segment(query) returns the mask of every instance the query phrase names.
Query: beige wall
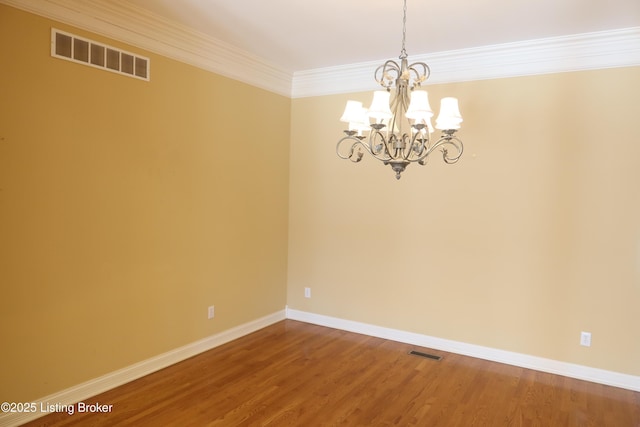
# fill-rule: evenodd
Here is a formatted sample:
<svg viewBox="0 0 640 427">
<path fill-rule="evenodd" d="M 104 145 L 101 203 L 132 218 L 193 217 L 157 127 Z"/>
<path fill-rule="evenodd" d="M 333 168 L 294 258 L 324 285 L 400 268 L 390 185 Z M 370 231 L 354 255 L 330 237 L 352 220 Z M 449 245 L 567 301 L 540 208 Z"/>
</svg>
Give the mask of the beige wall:
<svg viewBox="0 0 640 427">
<path fill-rule="evenodd" d="M 370 103 L 369 92 L 293 100 L 291 149 L 288 304 L 290 308 L 640 376 L 640 330 L 637 325 L 640 295 L 640 129 L 637 125 L 640 94 L 640 67 L 428 86 L 433 106 L 444 96 L 458 96 L 465 121 L 460 134 L 466 145 L 463 158 L 456 165 L 446 165 L 436 156 L 425 166 L 411 165 L 397 182 L 391 169 L 367 155 L 358 165 L 338 158 L 334 150 L 343 126 L 338 120 L 347 98 Z M 593 333 L 591 348 L 579 346 L 580 331 Z M 303 287 L 312 287 L 312 299 L 304 298 Z"/>
<path fill-rule="evenodd" d="M 0 401 L 30 401 L 285 308 L 286 290 L 288 178 L 288 142 L 291 100 L 193 67 L 0 5 L 0 323 L 2 327 L 0 358 Z M 51 26 L 151 57 L 151 82 L 146 82 L 50 57 L 50 32 Z M 207 305 L 216 304 L 216 319 L 207 320 Z"/>
</svg>

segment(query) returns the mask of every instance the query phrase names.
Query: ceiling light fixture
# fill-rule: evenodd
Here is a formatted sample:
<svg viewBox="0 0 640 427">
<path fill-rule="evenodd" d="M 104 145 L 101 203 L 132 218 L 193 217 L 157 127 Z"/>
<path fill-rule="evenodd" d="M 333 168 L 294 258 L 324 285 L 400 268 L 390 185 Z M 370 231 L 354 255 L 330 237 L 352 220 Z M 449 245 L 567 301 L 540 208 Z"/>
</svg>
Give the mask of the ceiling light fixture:
<svg viewBox="0 0 640 427">
<path fill-rule="evenodd" d="M 427 92 L 420 87 L 430 77 L 430 68 L 426 63 L 420 62 L 409 64 L 405 47 L 407 6 L 404 0 L 403 19 L 402 48 L 399 58 L 400 64 L 393 60 L 389 60 L 375 70 L 374 78 L 385 90 L 375 91 L 371 105 L 368 110 L 358 101 L 348 101 L 344 112 L 340 120 L 349 124 L 349 128 L 344 131 L 346 135 L 337 143 L 336 152 L 340 158 L 358 162 L 362 159 L 365 150 L 375 158 L 392 167 L 398 180 L 408 164 L 416 162 L 424 166 L 429 155 L 440 147 L 446 164 L 456 163 L 463 153 L 463 142 L 455 136 L 462 120 L 456 98 L 447 97 L 442 99 L 440 113 L 436 121 L 436 128 L 442 131 L 442 137 L 432 144 L 430 135 L 434 130 L 431 123 L 432 111 L 429 104 Z M 391 98 L 391 91 L 395 82 L 395 93 Z M 369 132 L 368 139 L 362 134 Z M 448 148 L 454 148 L 454 152 L 450 153 Z M 347 146 L 348 150 L 341 148 Z"/>
</svg>

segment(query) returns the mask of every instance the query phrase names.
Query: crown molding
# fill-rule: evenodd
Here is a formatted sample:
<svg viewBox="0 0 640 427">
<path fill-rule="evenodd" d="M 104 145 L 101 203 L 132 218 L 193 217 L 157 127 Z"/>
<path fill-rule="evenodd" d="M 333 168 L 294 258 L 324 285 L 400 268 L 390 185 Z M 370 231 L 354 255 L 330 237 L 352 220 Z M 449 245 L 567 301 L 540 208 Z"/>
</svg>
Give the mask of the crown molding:
<svg viewBox="0 0 640 427">
<path fill-rule="evenodd" d="M 291 73 L 252 54 L 242 51 L 231 45 L 148 12 L 123 0 L 98 1 L 80 0 L 0 0 L 1 3 L 116 40 L 288 97 L 297 98 L 374 90 L 378 87 L 373 78 L 373 71 L 387 59 L 302 71 Z M 412 56 L 409 60 L 427 62 L 433 72 L 428 84 L 433 84 L 491 79 L 640 65 L 640 26 L 622 29 L 533 40 Z"/>
<path fill-rule="evenodd" d="M 123 0 L 100 1 L 74 0 L 0 0 L 1 3 L 122 42 L 204 69 L 208 71 L 289 97 L 291 93 L 292 73 L 277 67 L 252 54 L 240 50 L 234 46 L 148 12 Z"/>
<path fill-rule="evenodd" d="M 428 84 L 436 84 L 545 74 L 640 65 L 640 26 L 623 29 L 533 40 L 442 52 L 424 55 L 410 55 L 409 60 L 415 62 L 426 62 L 430 66 L 432 73 Z M 375 90 L 378 86 L 373 77 L 374 70 L 387 59 L 373 61 L 305 71 L 295 72 L 293 80 L 292 97 L 296 98 Z"/>
</svg>

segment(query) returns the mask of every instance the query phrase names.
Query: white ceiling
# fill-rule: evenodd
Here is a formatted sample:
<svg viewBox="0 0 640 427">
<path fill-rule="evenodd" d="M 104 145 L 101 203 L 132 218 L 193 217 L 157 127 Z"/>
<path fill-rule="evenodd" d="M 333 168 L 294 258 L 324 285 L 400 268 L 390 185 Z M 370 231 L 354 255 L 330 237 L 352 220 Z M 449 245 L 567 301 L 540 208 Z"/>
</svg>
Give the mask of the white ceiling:
<svg viewBox="0 0 640 427">
<path fill-rule="evenodd" d="M 402 38 L 402 0 L 179 0 L 126 0 L 132 5 L 143 8 L 165 19 L 184 25 L 235 46 L 289 72 L 314 69 L 397 57 L 400 51 Z M 634 27 L 640 26 L 640 0 L 408 0 L 407 35 L 406 47 L 409 55 L 422 54 L 560 36 Z"/>
</svg>

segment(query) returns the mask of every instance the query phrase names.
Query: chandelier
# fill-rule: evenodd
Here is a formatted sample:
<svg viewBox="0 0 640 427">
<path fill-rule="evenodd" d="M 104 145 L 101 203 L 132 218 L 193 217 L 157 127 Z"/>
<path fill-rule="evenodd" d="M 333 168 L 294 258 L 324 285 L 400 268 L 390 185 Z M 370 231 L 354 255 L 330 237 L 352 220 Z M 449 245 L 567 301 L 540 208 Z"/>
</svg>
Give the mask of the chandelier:
<svg viewBox="0 0 640 427">
<path fill-rule="evenodd" d="M 404 0 L 403 18 L 402 48 L 399 58 L 400 64 L 393 60 L 389 60 L 375 70 L 374 79 L 385 89 L 375 91 L 369 109 L 364 108 L 361 102 L 349 100 L 340 121 L 348 123 L 348 129 L 343 132 L 347 135 L 339 140 L 335 150 L 340 158 L 358 162 L 362 159 L 365 151 L 392 168 L 398 178 L 410 163 L 425 164 L 429 155 L 439 148 L 443 155 L 444 163 L 451 164 L 457 162 L 463 151 L 463 142 L 454 135 L 459 130 L 462 119 L 456 98 L 447 97 L 441 100 L 441 106 L 435 127 L 443 133 L 438 140 L 433 143 L 431 135 L 434 131 L 431 122 L 433 114 L 428 99 L 428 93 L 420 87 L 430 77 L 430 67 L 421 61 L 409 64 L 405 47 L 407 6 Z M 392 98 L 392 89 L 395 84 L 395 89 Z"/>
</svg>

